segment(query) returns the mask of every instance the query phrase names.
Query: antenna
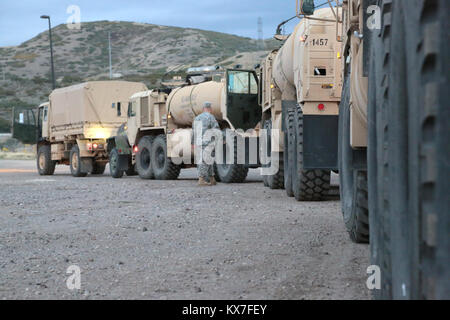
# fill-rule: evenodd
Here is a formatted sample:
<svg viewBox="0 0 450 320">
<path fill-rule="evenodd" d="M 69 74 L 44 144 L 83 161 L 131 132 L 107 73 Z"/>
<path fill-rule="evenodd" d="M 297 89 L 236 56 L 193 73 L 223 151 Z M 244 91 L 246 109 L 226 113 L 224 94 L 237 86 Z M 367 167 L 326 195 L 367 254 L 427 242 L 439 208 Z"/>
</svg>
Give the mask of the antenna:
<svg viewBox="0 0 450 320">
<path fill-rule="evenodd" d="M 111 34 L 112 33 L 108 32 L 109 49 L 109 65 L 110 79 L 112 79 L 112 61 L 111 44 Z"/>
<path fill-rule="evenodd" d="M 262 17 L 258 17 L 258 23 L 257 21 L 258 27 L 258 45 L 259 49 L 265 49 L 265 46 L 263 32 L 263 22 Z"/>
</svg>

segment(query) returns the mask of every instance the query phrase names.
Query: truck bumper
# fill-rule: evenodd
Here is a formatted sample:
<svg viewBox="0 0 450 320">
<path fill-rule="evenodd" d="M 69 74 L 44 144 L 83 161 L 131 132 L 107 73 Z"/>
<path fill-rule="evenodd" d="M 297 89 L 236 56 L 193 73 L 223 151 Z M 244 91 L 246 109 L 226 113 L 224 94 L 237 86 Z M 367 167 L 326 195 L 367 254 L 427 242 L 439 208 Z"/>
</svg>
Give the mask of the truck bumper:
<svg viewBox="0 0 450 320">
<path fill-rule="evenodd" d="M 83 158 L 107 158 L 106 151 L 106 140 L 104 139 L 77 139 L 77 144 L 79 148 L 80 152 L 80 156 Z"/>
</svg>

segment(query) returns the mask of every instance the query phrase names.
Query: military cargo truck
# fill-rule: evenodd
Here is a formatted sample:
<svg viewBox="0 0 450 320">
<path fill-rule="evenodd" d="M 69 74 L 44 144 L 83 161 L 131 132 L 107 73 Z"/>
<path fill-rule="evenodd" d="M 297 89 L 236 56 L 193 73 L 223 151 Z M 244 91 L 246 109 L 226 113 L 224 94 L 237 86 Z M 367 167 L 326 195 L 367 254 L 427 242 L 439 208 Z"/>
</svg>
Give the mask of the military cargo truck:
<svg viewBox="0 0 450 320">
<path fill-rule="evenodd" d="M 340 66 L 345 79 L 339 111 L 339 131 L 334 130 L 329 133 L 339 137 L 339 166 L 341 203 L 345 224 L 352 240 L 356 242 L 370 242 L 372 270 L 380 270 L 381 287 L 373 290 L 375 297 L 383 299 L 450 299 L 450 293 L 450 198 L 448 194 L 450 170 L 448 163 L 450 153 L 449 60 L 450 55 L 448 37 L 450 2 L 446 0 L 345 0 L 328 2 L 338 28 L 335 37 L 341 43 L 338 56 L 342 57 Z M 313 0 L 296 0 L 299 18 L 315 19 Z"/>
<path fill-rule="evenodd" d="M 31 140 L 32 136 L 36 134 L 36 130 L 30 127 L 37 128 L 37 167 L 40 175 L 52 175 L 57 164 L 69 165 L 73 177 L 85 177 L 88 173 L 95 174 L 103 174 L 108 160 L 106 149 L 106 139 L 115 134 L 117 130 L 126 120 L 126 107 L 131 94 L 148 89 L 141 83 L 118 81 L 94 81 L 80 84 L 65 88 L 56 89 L 50 95 L 49 102 L 40 105 L 37 114 L 37 126 L 34 120 L 34 113 L 29 111 L 15 117 L 14 129 L 14 135 L 22 139 Z M 28 129 L 25 133 L 24 126 Z M 28 122 L 23 121 L 24 117 Z"/>
<path fill-rule="evenodd" d="M 212 104 L 213 114 L 218 121 L 222 131 L 231 133 L 232 141 L 223 140 L 223 152 L 215 158 L 223 157 L 215 166 L 216 180 L 228 183 L 238 183 L 244 181 L 250 168 L 259 166 L 258 160 L 250 155 L 258 155 L 258 135 L 257 126 L 261 117 L 261 110 L 257 102 L 258 92 L 257 77 L 255 71 L 241 70 L 219 70 L 215 67 L 190 68 L 184 86 L 140 92 L 130 97 L 127 124 L 121 127 L 116 136 L 108 140 L 108 151 L 110 158 L 111 175 L 115 178 L 121 178 L 125 172 L 137 172 L 141 178 L 163 180 L 177 179 L 181 169 L 195 166 L 194 154 L 191 150 L 192 125 L 195 117 L 202 112 L 203 105 L 206 101 Z"/>
<path fill-rule="evenodd" d="M 293 33 L 286 39 L 279 35 L 275 37 L 285 41 L 281 49 L 271 52 L 260 67 L 262 122 L 268 139 L 267 156 L 279 160 L 279 170 L 274 175 L 264 175 L 264 184 L 273 189 L 286 189 L 287 196 L 293 196 L 300 201 L 320 200 L 329 194 L 331 170 L 337 170 L 338 165 L 337 156 L 337 136 L 339 104 L 341 96 L 342 84 L 339 55 L 340 47 L 336 39 L 337 26 L 333 19 L 333 12 L 329 7 L 315 11 L 314 19 L 303 19 L 296 27 Z"/>
</svg>

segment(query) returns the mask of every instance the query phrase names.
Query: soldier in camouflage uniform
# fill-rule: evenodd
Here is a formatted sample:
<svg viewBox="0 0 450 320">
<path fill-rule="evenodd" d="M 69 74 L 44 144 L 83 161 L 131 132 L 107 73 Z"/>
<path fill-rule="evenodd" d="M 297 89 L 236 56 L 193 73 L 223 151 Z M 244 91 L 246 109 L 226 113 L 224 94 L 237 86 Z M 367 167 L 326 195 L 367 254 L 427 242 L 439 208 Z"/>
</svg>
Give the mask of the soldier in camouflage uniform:
<svg viewBox="0 0 450 320">
<path fill-rule="evenodd" d="M 216 181 L 214 177 L 213 162 L 214 164 L 213 153 L 215 145 L 212 139 L 206 138 L 205 134 L 207 130 L 217 129 L 220 130 L 219 124 L 212 113 L 211 103 L 205 102 L 203 109 L 203 113 L 199 115 L 194 119 L 193 128 L 192 145 L 197 148 L 196 153 L 197 165 L 199 180 L 198 184 L 201 186 L 212 185 L 216 185 Z M 197 136 L 197 132 L 201 134 L 201 136 Z"/>
</svg>

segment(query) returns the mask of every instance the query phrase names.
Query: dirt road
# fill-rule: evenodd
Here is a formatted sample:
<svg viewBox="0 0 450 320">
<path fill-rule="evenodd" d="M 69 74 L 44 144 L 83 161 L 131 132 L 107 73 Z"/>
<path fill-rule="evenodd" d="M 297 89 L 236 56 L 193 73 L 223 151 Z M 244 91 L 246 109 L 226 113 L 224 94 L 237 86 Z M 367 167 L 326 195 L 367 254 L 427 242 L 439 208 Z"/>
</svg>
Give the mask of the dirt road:
<svg viewBox="0 0 450 320">
<path fill-rule="evenodd" d="M 338 200 L 316 203 L 299 203 L 286 197 L 284 191 L 274 191 L 264 188 L 257 170 L 251 171 L 247 183 L 238 185 L 221 184 L 212 188 L 196 187 L 196 170 L 184 170 L 178 181 L 146 181 L 133 176 L 114 181 L 108 174 L 77 179 L 70 176 L 67 166 L 58 167 L 55 176 L 42 177 L 36 174 L 34 161 L 0 161 L 0 299 L 99 299 L 103 298 L 118 299 L 366 299 L 371 297 L 365 285 L 368 262 L 368 246 L 351 243 L 344 229 Z M 65 273 L 71 264 L 81 268 L 81 289 L 69 290 L 65 282 L 70 275 Z"/>
</svg>

